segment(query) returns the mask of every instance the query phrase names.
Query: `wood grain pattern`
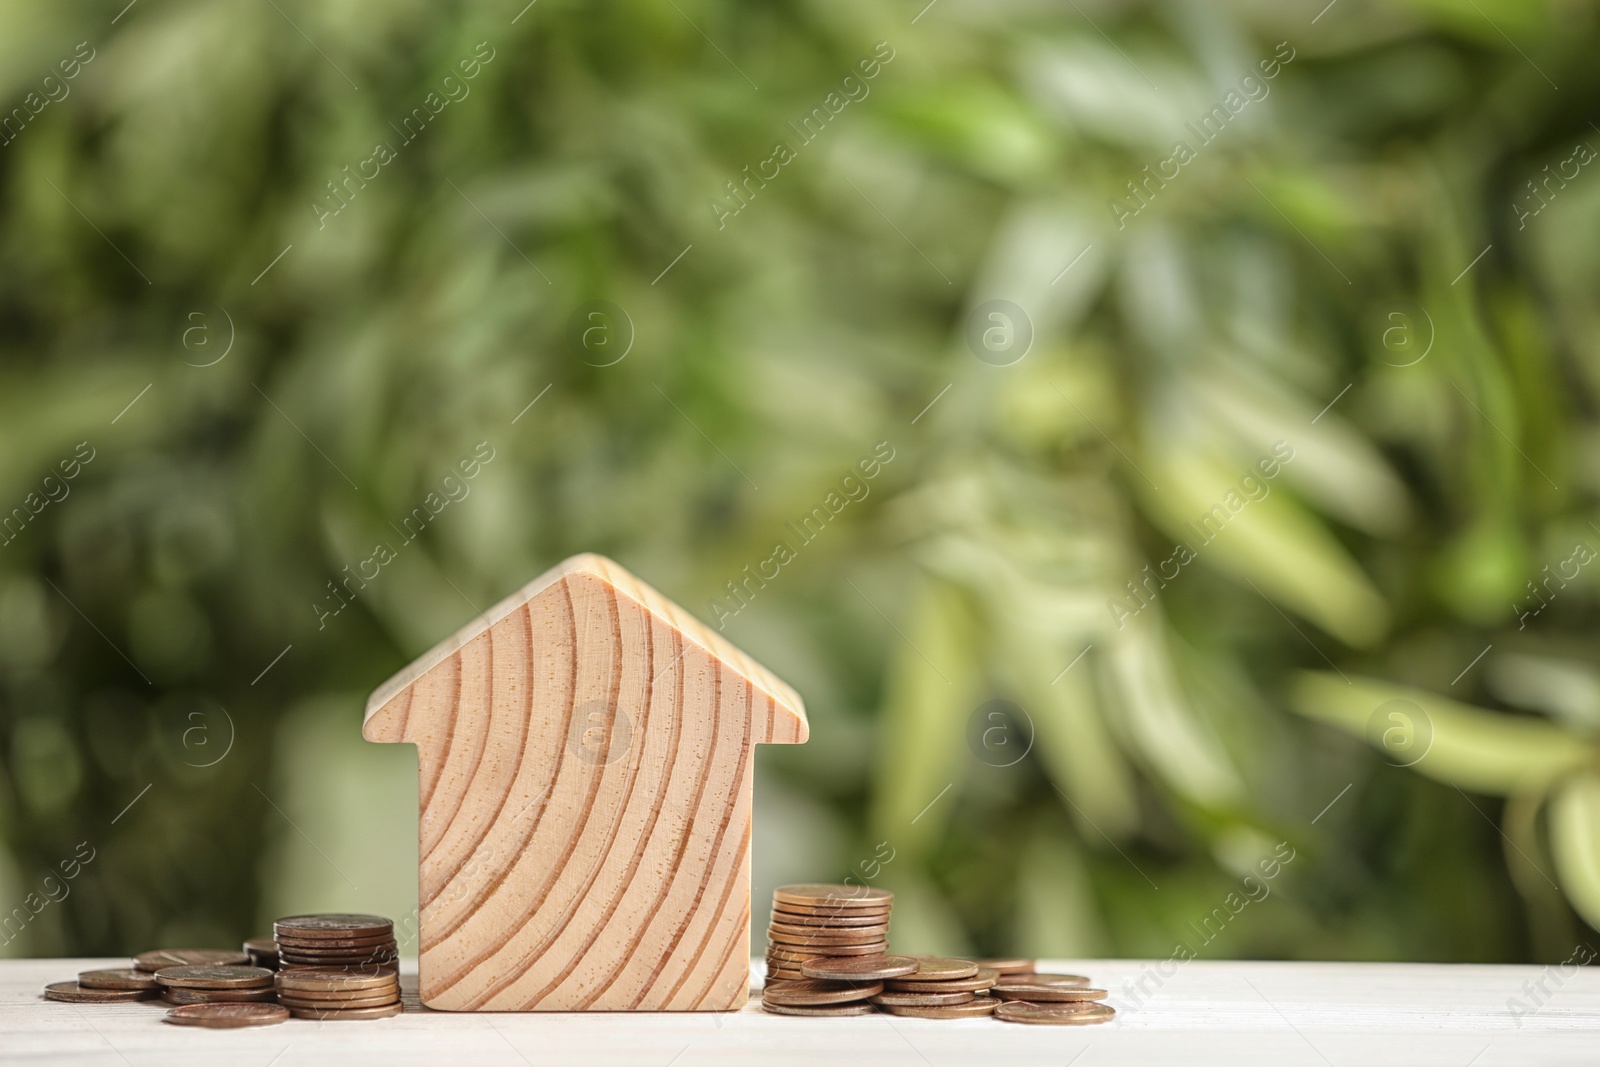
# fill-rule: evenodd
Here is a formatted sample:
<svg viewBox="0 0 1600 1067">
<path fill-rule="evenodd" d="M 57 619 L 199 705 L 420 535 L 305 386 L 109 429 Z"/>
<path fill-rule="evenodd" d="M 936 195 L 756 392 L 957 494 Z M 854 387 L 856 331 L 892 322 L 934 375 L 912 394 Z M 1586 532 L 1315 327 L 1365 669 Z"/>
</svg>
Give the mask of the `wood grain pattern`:
<svg viewBox="0 0 1600 1067">
<path fill-rule="evenodd" d="M 568 560 L 502 602 L 379 688 L 369 701 L 362 734 L 371 741 L 416 743 L 420 778 L 420 986 L 423 1003 L 443 1010 L 730 1010 L 744 1004 L 748 982 L 749 868 L 753 745 L 802 742 L 809 736 L 803 705 L 794 690 L 609 559 L 585 554 Z"/>
</svg>

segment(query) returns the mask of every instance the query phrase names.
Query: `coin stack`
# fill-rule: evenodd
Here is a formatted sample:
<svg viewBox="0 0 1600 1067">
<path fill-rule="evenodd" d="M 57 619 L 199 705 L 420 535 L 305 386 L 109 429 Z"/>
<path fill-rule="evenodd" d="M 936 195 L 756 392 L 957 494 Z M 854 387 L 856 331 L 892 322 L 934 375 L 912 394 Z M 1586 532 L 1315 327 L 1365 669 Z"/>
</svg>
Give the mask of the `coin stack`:
<svg viewBox="0 0 1600 1067">
<path fill-rule="evenodd" d="M 768 979 L 805 980 L 802 965 L 811 960 L 882 956 L 888 949 L 888 923 L 894 894 L 880 889 L 832 884 L 806 884 L 779 887 L 774 893 L 766 959 Z"/>
<path fill-rule="evenodd" d="M 295 1017 L 330 1021 L 376 1019 L 401 1014 L 400 990 L 397 973 L 391 969 L 380 969 L 363 972 L 342 969 L 292 968 L 278 972 L 276 979 L 277 1000 Z"/>
<path fill-rule="evenodd" d="M 885 1013 L 912 1017 L 942 1019 L 981 1017 L 992 1014 L 1001 1002 L 987 994 L 1001 975 L 995 970 L 982 968 L 977 961 L 938 957 L 916 957 L 917 970 L 886 981 L 884 990 L 871 999 L 872 1004 Z"/>
<path fill-rule="evenodd" d="M 990 992 L 1000 1001 L 994 1012 L 996 1018 L 1006 1022 L 1051 1025 L 1090 1025 L 1110 1021 L 1117 1012 L 1103 1002 L 1107 995 L 1107 990 L 1091 987 L 1088 977 L 1074 975 L 1039 973 L 1019 973 L 996 980 Z"/>
<path fill-rule="evenodd" d="M 136 969 L 109 969 L 81 972 L 76 981 L 50 983 L 45 988 L 44 999 L 75 1003 L 109 1003 L 152 1000 L 160 995 L 160 987 L 152 974 Z"/>
<path fill-rule="evenodd" d="M 274 923 L 274 934 L 280 971 L 298 968 L 341 968 L 392 969 L 398 962 L 397 943 L 394 937 L 392 921 L 381 916 L 358 914 L 322 914 L 287 917 Z"/>
<path fill-rule="evenodd" d="M 162 1000 L 169 1004 L 182 1005 L 190 1004 L 271 1002 L 274 998 L 273 972 L 263 968 L 245 966 L 201 964 L 166 967 L 155 972 L 155 980 L 162 988 Z"/>
</svg>

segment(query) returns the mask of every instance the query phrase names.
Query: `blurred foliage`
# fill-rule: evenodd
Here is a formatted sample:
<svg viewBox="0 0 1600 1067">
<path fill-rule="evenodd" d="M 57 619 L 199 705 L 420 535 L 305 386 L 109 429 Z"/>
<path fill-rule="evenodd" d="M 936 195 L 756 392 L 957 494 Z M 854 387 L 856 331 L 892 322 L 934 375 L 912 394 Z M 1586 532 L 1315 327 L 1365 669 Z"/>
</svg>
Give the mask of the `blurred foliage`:
<svg viewBox="0 0 1600 1067">
<path fill-rule="evenodd" d="M 1167 956 L 1283 840 L 1296 850 L 1261 902 L 1201 955 L 1452 960 L 1562 959 L 1600 918 L 1600 678 L 1592 643 L 1598 567 L 1567 575 L 1576 545 L 1599 546 L 1600 169 L 1571 162 L 1599 140 L 1596 12 L 1588 3 L 1440 0 L 1394 4 L 907 2 L 500 4 L 17 2 L 0 8 L 0 100 L 30 111 L 0 152 L 0 513 L 28 512 L 0 549 L 0 888 L 10 909 L 87 841 L 95 857 L 4 953 L 119 953 L 167 940 L 242 937 L 296 897 L 293 873 L 415 831 L 374 757 L 340 755 L 369 689 L 486 604 L 572 551 L 608 553 L 702 616 L 880 441 L 895 451 L 877 479 L 727 623 L 727 634 L 800 689 L 813 717 L 810 745 L 762 754 L 756 865 L 806 879 L 837 878 L 893 851 L 869 876 L 899 892 L 896 941 L 906 947 Z M 366 559 L 481 441 L 495 458 L 335 616 L 328 585 Z M 1423 711 L 1433 747 L 1408 769 L 1364 742 L 1378 709 L 1399 698 Z M 1026 358 L 1003 367 L 974 357 L 992 298 L 1022 307 L 1034 333 Z M 585 334 L 589 301 L 617 304 L 603 341 Z M 1209 140 L 1188 127 L 1221 105 L 1228 117 Z M 992 698 L 1022 709 L 991 735 Z M 830 118 L 809 141 L 795 127 L 818 107 Z M 1181 137 L 1195 158 L 1163 171 Z M 80 41 L 94 56 L 61 81 Z"/>
</svg>

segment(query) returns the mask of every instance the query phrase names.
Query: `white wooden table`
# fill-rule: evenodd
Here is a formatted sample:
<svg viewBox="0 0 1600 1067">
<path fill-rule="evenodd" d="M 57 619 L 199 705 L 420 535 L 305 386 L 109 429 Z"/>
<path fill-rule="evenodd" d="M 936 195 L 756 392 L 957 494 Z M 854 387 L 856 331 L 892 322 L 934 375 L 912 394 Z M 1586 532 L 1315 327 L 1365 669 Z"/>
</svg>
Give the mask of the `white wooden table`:
<svg viewBox="0 0 1600 1067">
<path fill-rule="evenodd" d="M 1086 974 L 1110 990 L 1120 1016 L 1110 1024 L 1084 1028 L 1022 1026 L 989 1020 L 935 1021 L 890 1017 L 811 1019 L 767 1015 L 753 1002 L 737 1014 L 451 1014 L 416 1010 L 378 1023 L 322 1023 L 295 1020 L 266 1028 L 231 1031 L 196 1030 L 163 1024 L 161 1007 L 146 1004 L 78 1005 L 42 1001 L 42 986 L 93 967 L 127 966 L 125 959 L 0 961 L 0 1064 L 247 1065 L 254 1067 L 370 1063 L 446 1067 L 459 1064 L 690 1067 L 697 1065 L 869 1064 L 873 1067 L 942 1067 L 955 1064 L 1103 1067 L 1114 1064 L 1353 1067 L 1502 1067 L 1512 1065 L 1600 1064 L 1600 970 L 1499 966 L 1189 962 L 1164 978 L 1143 961 L 1053 961 L 1047 969 Z M 406 983 L 408 1009 L 417 1009 L 414 978 Z"/>
</svg>

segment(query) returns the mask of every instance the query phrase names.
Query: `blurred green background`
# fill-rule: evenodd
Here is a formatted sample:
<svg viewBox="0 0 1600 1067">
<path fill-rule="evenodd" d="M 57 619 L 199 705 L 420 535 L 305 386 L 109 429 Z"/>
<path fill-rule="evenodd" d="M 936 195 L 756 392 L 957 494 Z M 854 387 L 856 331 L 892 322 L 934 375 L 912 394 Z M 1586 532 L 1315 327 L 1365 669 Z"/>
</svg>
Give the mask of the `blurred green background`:
<svg viewBox="0 0 1600 1067">
<path fill-rule="evenodd" d="M 729 609 L 725 632 L 805 695 L 810 744 L 760 755 L 754 911 L 781 880 L 864 879 L 895 890 L 898 949 L 1169 956 L 1181 941 L 1206 957 L 1557 961 L 1600 925 L 1600 671 L 1594 658 L 1600 510 L 1600 126 L 1600 26 L 1593 4 L 1496 0 L 1135 3 L 962 0 L 423 4 L 286 0 L 14 1 L 0 13 L 0 412 L 0 896 L 4 955 L 119 954 L 167 944 L 231 944 L 287 912 L 340 908 L 406 915 L 415 904 L 415 755 L 359 739 L 366 692 L 479 610 L 571 552 L 603 551 L 708 621 Z M 338 615 L 328 589 L 433 492 L 455 496 Z M 894 459 L 808 544 L 788 532 L 883 441 Z M 726 588 L 781 541 L 797 556 L 740 608 Z M 494 456 L 469 483 L 443 481 L 482 441 Z M 1197 930 L 1221 906 L 1233 917 L 1216 937 Z"/>
</svg>

